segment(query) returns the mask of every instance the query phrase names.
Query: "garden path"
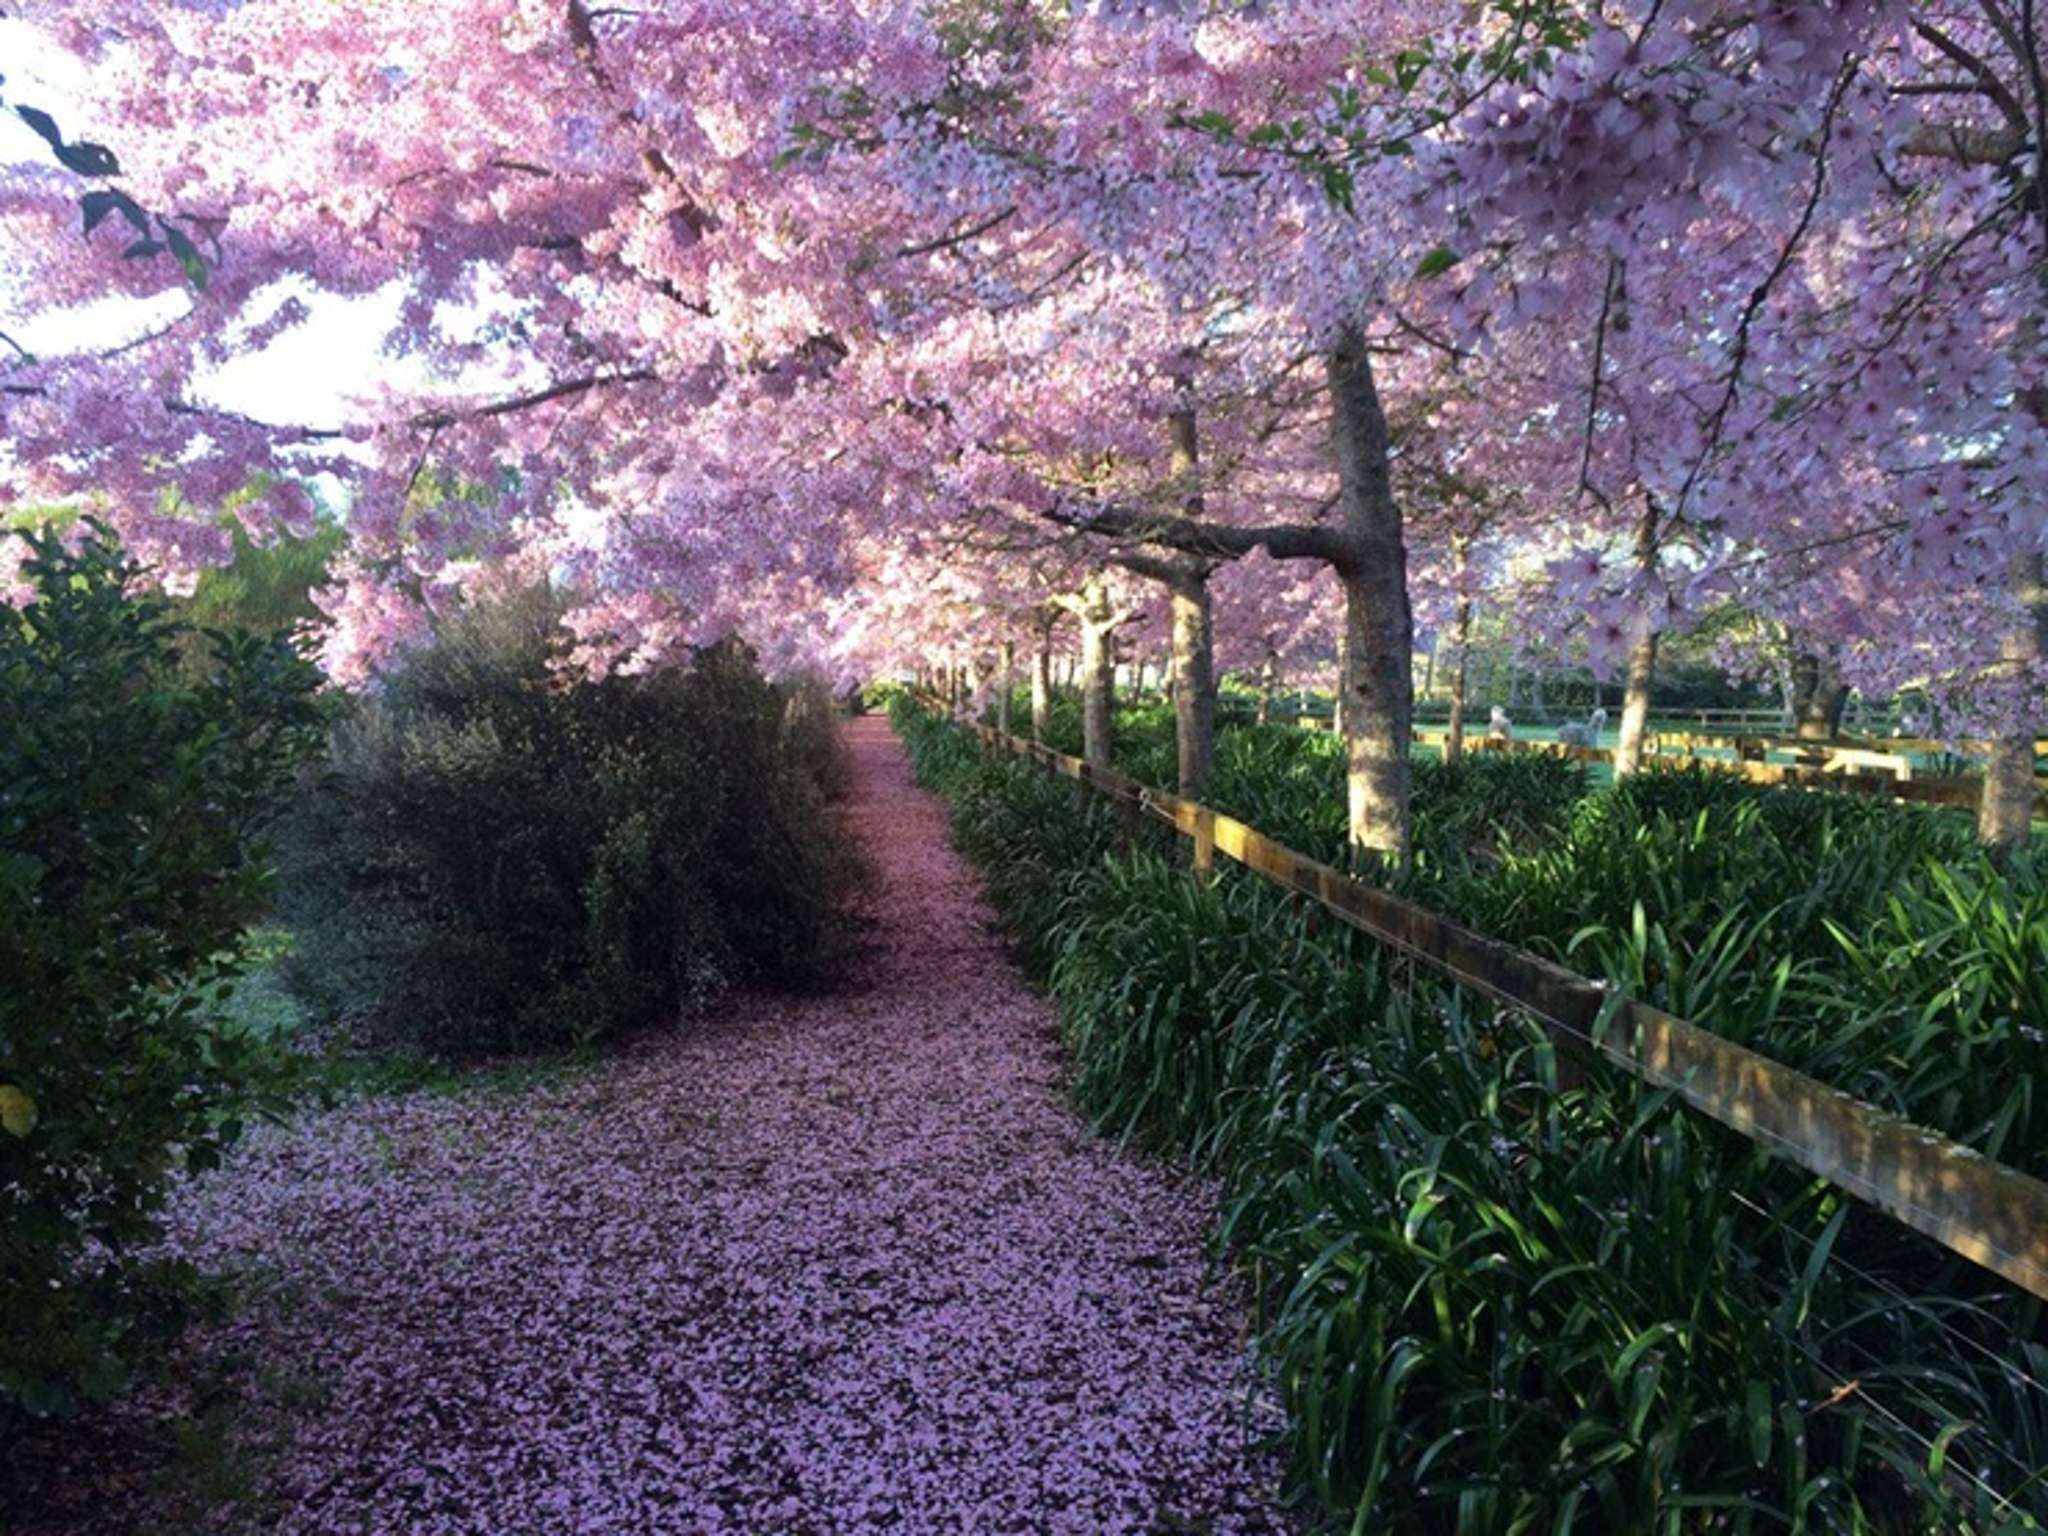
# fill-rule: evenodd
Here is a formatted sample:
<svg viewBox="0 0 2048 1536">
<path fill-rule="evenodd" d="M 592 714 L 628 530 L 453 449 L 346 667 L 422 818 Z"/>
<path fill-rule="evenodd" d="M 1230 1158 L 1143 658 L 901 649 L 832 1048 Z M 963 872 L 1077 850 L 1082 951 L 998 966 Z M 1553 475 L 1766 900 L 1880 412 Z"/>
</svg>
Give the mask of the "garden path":
<svg viewBox="0 0 2048 1536">
<path fill-rule="evenodd" d="M 276 1451 L 262 1470 L 265 1528 L 291 1533 L 962 1532 L 1265 1531 L 1284 1525 L 1269 1503 L 1279 1472 L 1251 1444 L 1272 1420 L 1247 1414 L 1242 1311 L 1203 1258 L 1211 1201 L 1202 1187 L 1096 1140 L 1061 1099 L 1051 1009 L 1010 964 L 971 871 L 949 845 L 944 805 L 918 789 L 886 721 L 866 716 L 847 727 L 855 772 L 847 815 L 874 862 L 867 945 L 850 983 L 823 996 L 744 995 L 688 1029 L 647 1039 L 592 1070 L 516 1092 L 375 1100 L 258 1137 L 180 1209 L 177 1240 L 207 1267 L 250 1265 L 273 1280 L 267 1296 L 197 1343 L 263 1363 L 252 1390 L 275 1411 Z"/>
</svg>

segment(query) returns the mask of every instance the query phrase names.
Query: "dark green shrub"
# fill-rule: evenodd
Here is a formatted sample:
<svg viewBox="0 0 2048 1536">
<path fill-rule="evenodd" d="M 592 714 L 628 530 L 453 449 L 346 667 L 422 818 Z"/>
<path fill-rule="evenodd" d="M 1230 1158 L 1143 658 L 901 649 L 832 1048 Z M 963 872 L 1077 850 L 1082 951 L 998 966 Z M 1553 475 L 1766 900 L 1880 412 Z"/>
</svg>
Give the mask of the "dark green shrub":
<svg viewBox="0 0 2048 1536">
<path fill-rule="evenodd" d="M 270 888 L 260 832 L 297 765 L 318 747 L 317 676 L 287 638 L 196 632 L 174 618 L 170 603 L 139 585 L 140 572 L 95 535 L 68 552 L 54 535 L 38 536 L 26 573 L 38 596 L 25 610 L 0 607 L 0 1168 L 0 1403 L 47 1415 L 117 1390 L 146 1345 L 175 1322 L 186 1276 L 173 1266 L 137 1258 L 174 1169 L 208 1167 L 265 1099 L 264 1046 L 221 1023 L 215 1003 L 241 970 L 245 928 L 263 912 Z"/>
<path fill-rule="evenodd" d="M 832 960 L 836 909 L 853 869 L 847 845 L 825 806 L 826 785 L 840 774 L 828 703 L 811 691 L 772 687 L 736 644 L 705 653 L 687 670 L 593 682 L 567 679 L 555 665 L 555 609 L 543 593 L 461 613 L 335 732 L 329 775 L 295 818 L 285 842 L 284 918 L 297 935 L 286 978 L 320 1015 L 357 1014 L 379 1031 L 431 1049 L 466 1053 L 586 1042 L 636 1023 L 674 1016 L 748 977 L 798 983 L 821 975 Z"/>
<path fill-rule="evenodd" d="M 813 676 L 801 676 L 784 684 L 783 752 L 793 769 L 816 786 L 830 800 L 843 795 L 848 783 L 849 765 L 839 727 L 841 708 L 823 681 Z"/>
</svg>

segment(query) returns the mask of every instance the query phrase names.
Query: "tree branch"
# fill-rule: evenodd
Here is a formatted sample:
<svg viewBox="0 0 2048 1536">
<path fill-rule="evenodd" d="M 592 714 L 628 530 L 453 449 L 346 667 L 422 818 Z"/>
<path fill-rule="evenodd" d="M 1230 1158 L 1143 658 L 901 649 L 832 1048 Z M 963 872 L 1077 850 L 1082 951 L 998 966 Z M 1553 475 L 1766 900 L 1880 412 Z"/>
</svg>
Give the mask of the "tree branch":
<svg viewBox="0 0 2048 1536">
<path fill-rule="evenodd" d="M 1347 557 L 1344 542 L 1335 529 L 1307 524 L 1237 526 L 1177 516 L 1163 516 L 1112 506 L 1077 509 L 1057 506 L 1043 514 L 1048 520 L 1073 530 L 1141 544 L 1157 544 L 1214 560 L 1232 560 L 1263 550 L 1275 559 L 1314 559 L 1337 565 Z"/>
<path fill-rule="evenodd" d="M 1017 208 L 1013 203 L 993 215 L 963 230 L 919 243 L 899 248 L 896 253 L 897 258 L 910 258 L 955 246 L 992 230 L 1016 214 Z"/>
<path fill-rule="evenodd" d="M 1900 146 L 1902 154 L 1923 158 L 1946 159 L 1967 165 L 2002 165 L 2020 153 L 2026 146 L 2026 136 L 2017 130 L 1976 128 L 1957 124 L 1923 123 L 1910 132 Z"/>
<path fill-rule="evenodd" d="M 1604 370 L 1606 341 L 1613 304 L 1619 284 L 1620 266 L 1619 259 L 1610 254 L 1603 291 L 1602 304 L 1596 326 L 1594 351 L 1578 478 L 1579 488 L 1591 494 L 1605 508 L 1612 509 L 1607 496 L 1593 484 L 1590 474 L 1590 464 L 1594 443 L 1599 398 Z"/>
<path fill-rule="evenodd" d="M 651 369 L 639 368 L 617 372 L 566 379 L 525 394 L 466 406 L 421 412 L 407 419 L 406 426 L 432 434 L 458 423 L 507 415 L 606 386 L 654 381 L 658 375 Z M 335 440 L 355 435 L 352 428 L 319 427 L 269 422 L 239 412 L 173 399 L 164 406 L 171 414 L 227 420 L 261 432 L 303 440 Z M 39 387 L 16 387 L 15 393 L 43 393 Z"/>
<path fill-rule="evenodd" d="M 639 141 L 641 162 L 655 182 L 669 189 L 679 201 L 678 212 L 694 237 L 701 238 L 716 221 L 688 189 L 646 127 L 635 108 L 629 103 L 616 106 L 615 119 Z M 617 98 L 616 86 L 604 64 L 586 0 L 568 0 L 567 23 L 573 49 L 601 93 L 608 98 Z"/>
<path fill-rule="evenodd" d="M 1986 62 L 1933 24 L 1923 20 L 1913 22 L 1914 32 L 1971 75 L 1981 93 L 1994 103 L 2008 122 L 2022 129 L 2028 120 L 2022 105 Z"/>
<path fill-rule="evenodd" d="M 2035 37 L 2035 0 L 2021 0 L 2021 36 L 2023 45 L 2019 50 L 2033 100 L 2034 198 L 2040 217 L 2044 239 L 2048 239 L 2048 171 L 2042 164 L 2043 157 L 2048 155 L 2048 79 L 2045 79 L 2040 49 Z"/>
<path fill-rule="evenodd" d="M 1754 322 L 1781 277 L 1788 270 L 1813 221 L 1828 178 L 1827 153 L 1836 113 L 1853 72 L 1847 67 L 1838 76 L 1823 113 L 1814 156 L 1814 178 L 1797 221 L 1768 273 L 1751 291 L 1735 330 L 1727 381 L 1722 397 L 1710 416 L 1706 441 L 1680 488 L 1673 507 L 1673 518 L 1682 516 L 1690 494 L 1719 446 L 1727 421 L 1739 394 Z"/>
<path fill-rule="evenodd" d="M 1156 582 L 1172 590 L 1199 588 L 1214 571 L 1214 566 L 1202 558 L 1182 552 L 1166 555 L 1157 555 L 1136 551 L 1117 551 L 1108 557 L 1112 563 L 1131 573 Z"/>
<path fill-rule="evenodd" d="M 657 377 L 653 369 L 644 367 L 611 373 L 584 376 L 562 381 L 528 394 L 446 412 L 424 413 L 413 418 L 412 425 L 422 429 L 433 429 L 463 420 L 494 417 L 512 413 L 601 387 L 654 381 Z"/>
</svg>

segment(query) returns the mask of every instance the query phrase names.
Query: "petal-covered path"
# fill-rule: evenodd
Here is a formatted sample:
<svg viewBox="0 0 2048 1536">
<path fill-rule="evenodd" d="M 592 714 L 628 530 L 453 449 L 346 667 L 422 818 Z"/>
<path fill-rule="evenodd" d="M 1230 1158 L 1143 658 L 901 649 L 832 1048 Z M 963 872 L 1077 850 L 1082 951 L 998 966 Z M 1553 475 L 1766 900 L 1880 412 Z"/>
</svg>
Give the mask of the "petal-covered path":
<svg viewBox="0 0 2048 1536">
<path fill-rule="evenodd" d="M 948 845 L 944 806 L 916 788 L 887 723 L 870 716 L 848 726 L 856 773 L 848 815 L 875 863 L 870 944 L 850 983 L 826 996 L 747 995 L 683 1032 L 650 1039 L 594 1071 L 519 1093 L 378 1101 L 319 1117 L 253 1144 L 180 1211 L 178 1241 L 211 1269 L 233 1264 L 265 1278 L 262 1297 L 203 1345 L 244 1351 L 291 1410 L 283 1448 L 265 1467 L 266 1527 L 294 1533 L 957 1532 L 1255 1531 L 1283 1528 L 1270 1503 L 1278 1472 L 1253 1446 L 1271 1412 L 1248 1407 L 1242 1310 L 1204 1260 L 1210 1203 L 1201 1187 L 1095 1140 L 1060 1097 L 1051 1011 L 1008 962 L 970 871 Z"/>
</svg>

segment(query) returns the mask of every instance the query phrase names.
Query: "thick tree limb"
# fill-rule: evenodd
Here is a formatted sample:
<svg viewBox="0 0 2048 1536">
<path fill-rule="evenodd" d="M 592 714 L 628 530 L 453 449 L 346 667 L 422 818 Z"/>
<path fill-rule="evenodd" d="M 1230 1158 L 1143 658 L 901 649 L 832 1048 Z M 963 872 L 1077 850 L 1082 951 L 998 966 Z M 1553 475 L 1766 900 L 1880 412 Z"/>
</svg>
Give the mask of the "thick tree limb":
<svg viewBox="0 0 2048 1536">
<path fill-rule="evenodd" d="M 1170 515 L 1151 514 L 1109 505 L 1084 509 L 1056 508 L 1044 514 L 1049 520 L 1073 530 L 1141 544 L 1159 544 L 1211 559 L 1233 560 L 1261 550 L 1277 559 L 1316 559 L 1335 564 L 1343 563 L 1348 551 L 1337 529 L 1300 523 L 1240 526 Z"/>
<path fill-rule="evenodd" d="M 1985 61 L 1938 27 L 1926 21 L 1916 21 L 1913 25 L 1915 33 L 1971 75 L 1980 92 L 1995 105 L 2008 122 L 2020 129 L 2027 123 L 2027 113 L 2019 100 Z"/>
<path fill-rule="evenodd" d="M 1184 552 L 1167 555 L 1155 555 L 1137 551 L 1120 551 L 1109 556 L 1112 563 L 1129 572 L 1171 588 L 1196 585 L 1205 581 L 1215 568 L 1210 562 Z"/>
<path fill-rule="evenodd" d="M 2015 129 L 1987 129 L 1955 124 L 1924 123 L 1912 130 L 1901 144 L 1901 152 L 1912 156 L 1951 160 L 1968 165 L 2002 165 L 2020 153 L 2028 143 L 2025 134 Z"/>
</svg>

